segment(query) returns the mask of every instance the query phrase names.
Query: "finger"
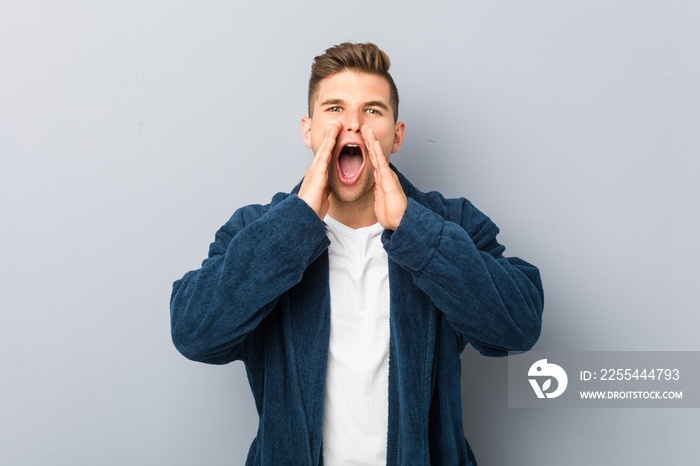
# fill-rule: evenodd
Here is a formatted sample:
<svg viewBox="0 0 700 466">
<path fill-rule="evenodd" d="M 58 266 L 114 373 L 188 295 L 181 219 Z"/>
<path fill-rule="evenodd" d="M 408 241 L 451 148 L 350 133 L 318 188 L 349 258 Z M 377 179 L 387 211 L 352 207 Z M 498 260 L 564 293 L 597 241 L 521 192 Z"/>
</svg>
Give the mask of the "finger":
<svg viewBox="0 0 700 466">
<path fill-rule="evenodd" d="M 373 189 L 375 198 L 375 212 L 377 215 L 378 219 L 380 219 L 380 223 L 382 222 L 385 215 L 385 203 L 386 203 L 384 191 L 381 188 L 378 180 L 375 184 Z"/>
<path fill-rule="evenodd" d="M 341 124 L 336 121 L 332 121 L 326 129 L 323 141 L 318 151 L 318 155 L 323 159 L 329 159 L 332 152 L 332 150 L 335 145 L 337 136 L 340 130 Z"/>
<path fill-rule="evenodd" d="M 379 145 L 379 150 L 377 150 L 377 141 L 372 129 L 366 125 L 362 125 L 361 131 L 370 162 L 372 165 L 376 173 L 379 168 L 378 161 L 378 157 L 381 152 L 381 148 Z"/>
<path fill-rule="evenodd" d="M 314 158 L 308 172 L 311 173 L 315 171 L 320 163 L 323 165 L 323 171 L 326 167 L 330 158 L 330 155 L 335 144 L 337 135 L 340 129 L 339 122 L 333 122 L 325 129 L 324 137 L 319 147 L 314 155 Z"/>
<path fill-rule="evenodd" d="M 326 186 L 327 169 L 331 152 L 335 142 L 340 126 L 339 122 L 333 122 L 325 129 L 324 137 L 319 147 L 314 155 L 314 157 L 305 175 L 300 191 L 305 192 L 305 188 L 312 185 L 319 189 L 323 189 L 325 195 Z"/>
<path fill-rule="evenodd" d="M 381 145 L 379 141 L 375 139 L 373 146 L 376 159 L 376 164 L 379 169 L 384 169 L 388 167 Z"/>
<path fill-rule="evenodd" d="M 382 188 L 382 177 L 379 169 L 375 167 L 374 173 L 375 183 L 375 188 L 383 189 Z"/>
<path fill-rule="evenodd" d="M 391 170 L 388 165 L 379 141 L 375 139 L 371 146 L 372 148 L 371 152 L 374 154 L 373 164 L 375 168 L 376 182 L 380 184 L 382 189 L 386 189 L 390 186 L 385 186 L 385 183 L 390 182 L 392 174 Z"/>
<path fill-rule="evenodd" d="M 370 156 L 370 160 L 374 168 L 375 180 L 375 186 L 379 187 L 382 191 L 386 191 L 387 189 L 391 189 L 391 185 L 386 185 L 386 183 L 391 183 L 391 173 L 387 172 L 389 168 L 380 143 L 376 138 L 372 129 L 365 125 L 362 129 L 363 138 L 364 138 L 368 152 Z"/>
<path fill-rule="evenodd" d="M 388 167 L 384 153 L 380 143 L 377 139 L 372 129 L 368 125 L 363 125 L 362 132 L 365 143 L 372 157 L 372 162 L 376 169 L 383 167 Z"/>
</svg>

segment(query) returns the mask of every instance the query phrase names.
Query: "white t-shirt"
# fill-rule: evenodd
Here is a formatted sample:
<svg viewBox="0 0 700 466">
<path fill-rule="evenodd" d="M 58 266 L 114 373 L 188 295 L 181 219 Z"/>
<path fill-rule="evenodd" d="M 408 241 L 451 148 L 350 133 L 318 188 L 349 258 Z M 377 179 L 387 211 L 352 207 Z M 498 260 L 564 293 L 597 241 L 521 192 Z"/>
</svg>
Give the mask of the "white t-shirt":
<svg viewBox="0 0 700 466">
<path fill-rule="evenodd" d="M 325 465 L 386 465 L 386 455 L 388 420 L 389 303 L 388 258 L 380 240 L 384 230 L 379 223 L 368 227 L 353 229 L 326 215 L 324 220 L 327 236 L 330 240 L 329 254 L 331 313 L 331 326 L 324 406 L 323 431 L 323 452 Z"/>
</svg>

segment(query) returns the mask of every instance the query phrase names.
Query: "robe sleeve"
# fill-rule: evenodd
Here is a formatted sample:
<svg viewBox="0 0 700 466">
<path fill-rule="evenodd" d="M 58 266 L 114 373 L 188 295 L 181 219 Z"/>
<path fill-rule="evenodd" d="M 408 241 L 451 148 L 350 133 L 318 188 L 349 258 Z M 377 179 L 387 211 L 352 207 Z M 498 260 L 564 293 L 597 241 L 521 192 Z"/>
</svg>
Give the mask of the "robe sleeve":
<svg viewBox="0 0 700 466">
<path fill-rule="evenodd" d="M 508 351 L 526 351 L 535 344 L 540 335 L 544 297 L 541 279 L 537 268 L 521 259 L 503 257 L 505 247 L 499 244 L 496 237 L 499 231 L 494 223 L 465 199 L 440 200 L 447 213 L 442 216 L 411 198 L 397 231 L 384 234 L 384 244 L 389 258 L 410 272 L 415 285 L 428 295 L 434 304 L 463 338 L 483 354 L 495 356 L 506 355 Z"/>
<path fill-rule="evenodd" d="M 264 206 L 250 206 L 239 209 L 217 233 L 208 255 L 199 269 L 189 272 L 174 283 L 170 302 L 172 339 L 177 349 L 189 359 L 214 364 L 223 364 L 242 357 L 242 345 L 245 339 L 273 309 L 279 297 L 300 281 L 305 270 L 329 245 L 323 223 L 308 205 L 294 194 L 279 202 Z"/>
</svg>

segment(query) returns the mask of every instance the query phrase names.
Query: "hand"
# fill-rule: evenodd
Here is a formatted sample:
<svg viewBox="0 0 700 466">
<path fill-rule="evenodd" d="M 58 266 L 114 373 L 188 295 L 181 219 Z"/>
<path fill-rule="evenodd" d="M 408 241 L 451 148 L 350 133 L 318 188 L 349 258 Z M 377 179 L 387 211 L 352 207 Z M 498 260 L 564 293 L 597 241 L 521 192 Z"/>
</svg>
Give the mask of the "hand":
<svg viewBox="0 0 700 466">
<path fill-rule="evenodd" d="M 387 230 L 396 230 L 407 207 L 408 201 L 396 174 L 389 166 L 380 144 L 370 127 L 364 125 L 361 130 L 370 160 L 374 168 L 375 183 L 374 188 L 374 210 L 378 221 Z"/>
<path fill-rule="evenodd" d="M 307 203 L 322 220 L 327 213 L 330 205 L 329 197 L 330 191 L 328 184 L 328 167 L 334 145 L 341 126 L 340 122 L 334 121 L 327 128 L 323 139 L 306 174 L 298 192 L 298 197 Z"/>
</svg>

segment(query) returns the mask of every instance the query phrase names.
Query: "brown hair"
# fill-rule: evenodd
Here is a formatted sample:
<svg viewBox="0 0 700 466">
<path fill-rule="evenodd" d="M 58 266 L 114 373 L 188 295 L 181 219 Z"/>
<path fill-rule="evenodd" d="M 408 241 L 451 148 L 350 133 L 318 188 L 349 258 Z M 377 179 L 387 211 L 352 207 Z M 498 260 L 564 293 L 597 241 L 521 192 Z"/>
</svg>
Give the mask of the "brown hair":
<svg viewBox="0 0 700 466">
<path fill-rule="evenodd" d="M 313 116 L 313 106 L 316 99 L 319 86 L 322 80 L 341 71 L 348 70 L 378 75 L 386 79 L 390 89 L 390 104 L 393 110 L 394 121 L 398 121 L 398 112 L 399 100 L 397 88 L 389 72 L 390 62 L 388 55 L 373 43 L 362 43 L 358 44 L 346 42 L 327 49 L 325 53 L 315 58 L 311 68 L 311 76 L 309 81 L 308 98 L 308 107 L 309 117 Z"/>
</svg>

